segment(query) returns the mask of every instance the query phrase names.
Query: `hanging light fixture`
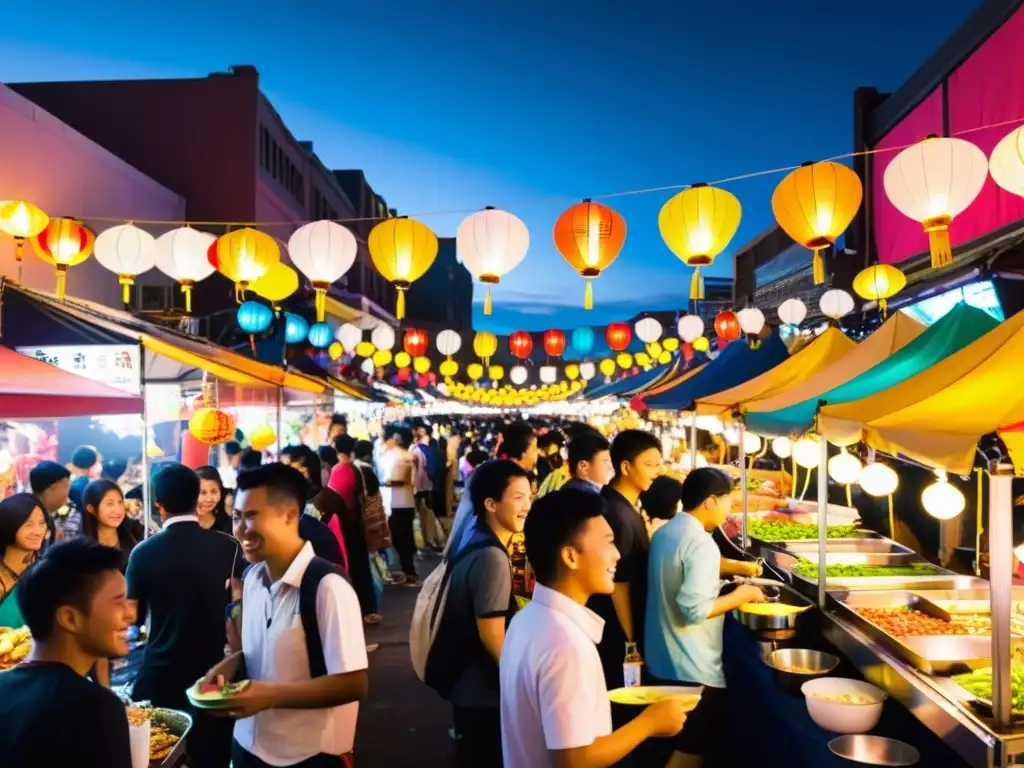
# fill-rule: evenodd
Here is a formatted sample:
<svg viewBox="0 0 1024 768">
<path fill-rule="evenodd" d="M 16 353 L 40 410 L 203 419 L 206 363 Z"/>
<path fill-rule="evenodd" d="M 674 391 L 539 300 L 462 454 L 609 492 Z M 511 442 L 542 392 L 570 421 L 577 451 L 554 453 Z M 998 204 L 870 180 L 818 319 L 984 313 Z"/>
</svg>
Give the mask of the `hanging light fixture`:
<svg viewBox="0 0 1024 768">
<path fill-rule="evenodd" d="M 456 239 L 458 250 L 463 266 L 481 282 L 487 286 L 483 313 L 489 316 L 492 312 L 491 286 L 499 283 L 501 278 L 521 263 L 529 248 L 529 232 L 524 222 L 512 214 L 492 207 L 489 207 L 465 218 L 457 230 Z"/>
<path fill-rule="evenodd" d="M 723 349 L 730 343 L 738 339 L 741 333 L 741 329 L 739 319 L 735 312 L 729 310 L 725 310 L 717 314 L 714 322 L 714 326 L 719 344 L 719 352 Z"/>
<path fill-rule="evenodd" d="M 396 342 L 396 337 L 393 328 L 385 323 L 380 323 L 371 331 L 371 342 L 377 350 L 392 350 Z"/>
<path fill-rule="evenodd" d="M 658 341 L 661 337 L 663 332 L 663 328 L 660 322 L 654 318 L 649 317 L 645 317 L 635 323 L 634 328 L 637 338 L 646 344 L 652 344 Z"/>
<path fill-rule="evenodd" d="M 550 357 L 559 357 L 564 354 L 566 346 L 566 339 L 565 335 L 561 330 L 555 329 L 550 329 L 545 331 L 542 337 L 542 343 L 545 354 Z"/>
<path fill-rule="evenodd" d="M 285 312 L 285 340 L 287 344 L 297 344 L 306 340 L 308 334 L 309 328 L 308 322 L 302 317 L 295 314 Z"/>
<path fill-rule="evenodd" d="M 575 329 L 572 333 L 571 338 L 571 344 L 574 351 L 581 356 L 585 357 L 592 352 L 594 344 L 594 334 L 593 329 L 587 326 L 583 326 Z"/>
<path fill-rule="evenodd" d="M 857 457 L 847 452 L 846 447 L 842 447 L 839 454 L 830 458 L 827 464 L 827 470 L 830 477 L 836 482 L 842 485 L 850 485 L 858 481 L 861 475 L 863 466 Z"/>
<path fill-rule="evenodd" d="M 509 376 L 511 382 L 518 386 L 524 384 L 528 378 L 528 371 L 526 367 L 522 365 L 516 365 L 510 369 Z"/>
<path fill-rule="evenodd" d="M 533 347 L 533 341 L 531 335 L 524 331 L 517 331 L 509 336 L 509 349 L 512 355 L 521 360 L 526 360 L 531 354 Z"/>
<path fill-rule="evenodd" d="M 703 319 L 697 315 L 685 315 L 678 320 L 677 331 L 680 338 L 685 342 L 691 344 L 704 334 L 705 327 Z"/>
<path fill-rule="evenodd" d="M 889 264 L 877 264 L 868 267 L 857 274 L 853 282 L 853 290 L 862 298 L 869 301 L 877 301 L 880 312 L 884 319 L 887 315 L 887 300 L 898 294 L 906 284 L 906 278 L 903 272 L 896 267 Z"/>
<path fill-rule="evenodd" d="M 330 285 L 342 278 L 354 264 L 358 251 L 358 245 L 355 237 L 349 229 L 333 221 L 323 220 L 305 224 L 293 233 L 288 242 L 288 250 L 292 263 L 310 282 L 315 292 L 316 322 L 322 322 L 325 317 L 327 291 Z"/>
<path fill-rule="evenodd" d="M 370 232 L 367 242 L 372 262 L 379 273 L 397 289 L 396 318 L 402 320 L 405 316 L 405 293 L 414 281 L 420 278 L 435 261 L 438 250 L 438 241 L 436 236 L 425 224 L 407 217 L 392 217 L 378 222 Z"/>
<path fill-rule="evenodd" d="M 179 283 L 185 302 L 185 312 L 190 315 L 192 310 L 191 301 L 192 288 L 195 284 L 209 277 L 216 270 L 208 259 L 208 252 L 216 242 L 216 237 L 208 233 L 199 231 L 187 225 L 167 232 L 157 238 L 153 250 L 154 262 L 158 270 Z"/>
<path fill-rule="evenodd" d="M 104 268 L 118 275 L 118 280 L 122 287 L 122 302 L 126 307 L 130 303 L 131 289 L 137 276 L 150 270 L 155 264 L 153 253 L 156 239 L 146 231 L 130 223 L 108 228 L 98 235 L 94 248 L 96 259 Z"/>
<path fill-rule="evenodd" d="M 592 281 L 601 275 L 619 255 L 626 237 L 626 224 L 624 218 L 611 208 L 587 199 L 563 212 L 555 222 L 553 235 L 556 248 L 562 256 L 586 281 L 584 308 L 590 310 L 593 306 L 593 294 Z"/>
<path fill-rule="evenodd" d="M 208 258 L 215 269 L 235 283 L 236 299 L 239 303 L 244 301 L 250 285 L 267 273 L 273 264 L 280 261 L 280 247 L 274 238 L 256 229 L 246 227 L 226 233 L 217 239 L 215 246 L 208 251 Z"/>
<path fill-rule="evenodd" d="M 315 348 L 324 349 L 328 347 L 334 338 L 334 332 L 331 326 L 325 322 L 313 324 L 309 329 L 308 338 L 310 344 Z"/>
<path fill-rule="evenodd" d="M 1015 129 L 1001 139 L 993 150 L 989 160 L 989 171 L 996 184 L 1006 191 L 1024 198 L 1024 126 Z"/>
<path fill-rule="evenodd" d="M 765 318 L 761 310 L 751 307 L 739 310 L 737 316 L 741 330 L 747 335 L 751 348 L 755 349 L 759 346 L 759 341 L 758 337 L 765 325 Z"/>
<path fill-rule="evenodd" d="M 340 326 L 336 335 L 337 340 L 341 343 L 345 351 L 351 354 L 356 348 L 362 340 L 363 331 L 357 326 L 351 323 L 345 323 Z"/>
<path fill-rule="evenodd" d="M 15 242 L 15 258 L 17 265 L 17 280 L 21 282 L 21 276 L 24 241 L 37 235 L 43 231 L 49 223 L 49 218 L 46 213 L 31 203 L 14 199 L 13 201 L 0 201 L 0 230 L 13 238 Z"/>
<path fill-rule="evenodd" d="M 275 310 L 279 310 L 282 302 L 291 296 L 298 290 L 299 284 L 298 272 L 283 262 L 279 261 L 272 264 L 266 273 L 255 281 L 249 286 L 254 293 L 270 302 Z"/>
<path fill-rule="evenodd" d="M 896 472 L 888 465 L 876 462 L 872 462 L 864 466 L 859 478 L 859 483 L 865 492 L 874 497 L 887 497 L 897 490 L 899 483 L 899 478 Z"/>
<path fill-rule="evenodd" d="M 947 474 L 941 470 L 935 470 L 936 481 L 924 489 L 921 494 L 921 503 L 927 513 L 940 520 L 952 519 L 962 513 L 966 505 L 966 499 L 963 493 L 955 486 L 949 483 Z"/>
<path fill-rule="evenodd" d="M 771 445 L 772 450 L 779 458 L 784 460 L 788 458 L 792 455 L 792 444 L 789 438 L 784 436 L 782 437 L 778 437 L 772 440 Z"/>
<path fill-rule="evenodd" d="M 67 270 L 72 266 L 80 264 L 92 254 L 95 242 L 95 237 L 91 230 L 73 219 L 67 218 L 55 218 L 50 220 L 46 227 L 30 240 L 34 250 L 40 259 L 56 267 L 56 294 L 59 299 L 63 299 L 65 295 Z"/>
<path fill-rule="evenodd" d="M 579 377 L 585 381 L 591 381 L 596 375 L 596 367 L 594 363 L 589 361 L 579 364 Z"/>
<path fill-rule="evenodd" d="M 855 304 L 852 296 L 844 290 L 838 289 L 833 289 L 824 293 L 821 297 L 819 304 L 822 314 L 831 319 L 836 321 L 853 311 Z"/>
<path fill-rule="evenodd" d="M 711 265 L 716 257 L 726 248 L 737 230 L 742 216 L 742 208 L 738 199 L 727 191 L 701 183 L 681 191 L 668 200 L 659 213 L 658 224 L 661 235 L 668 248 L 686 265 L 694 268 L 689 295 L 690 300 L 700 300 L 705 298 L 705 288 L 700 269 Z"/>
<path fill-rule="evenodd" d="M 780 320 L 784 323 L 794 328 L 800 325 L 806 317 L 807 311 L 807 307 L 800 299 L 794 298 L 790 298 L 783 302 L 779 307 L 777 311 Z"/>
<path fill-rule="evenodd" d="M 820 460 L 820 448 L 817 440 L 807 437 L 803 437 L 793 444 L 792 449 L 792 454 L 794 459 L 799 466 L 805 469 L 813 469 L 819 466 Z"/>
<path fill-rule="evenodd" d="M 605 337 L 609 348 L 616 352 L 622 352 L 628 347 L 632 339 L 632 333 L 628 324 L 620 322 L 609 323 L 606 329 Z"/>
<path fill-rule="evenodd" d="M 541 382 L 549 385 L 554 384 L 557 380 L 557 370 L 554 366 L 546 365 L 539 368 L 539 377 Z"/>
</svg>

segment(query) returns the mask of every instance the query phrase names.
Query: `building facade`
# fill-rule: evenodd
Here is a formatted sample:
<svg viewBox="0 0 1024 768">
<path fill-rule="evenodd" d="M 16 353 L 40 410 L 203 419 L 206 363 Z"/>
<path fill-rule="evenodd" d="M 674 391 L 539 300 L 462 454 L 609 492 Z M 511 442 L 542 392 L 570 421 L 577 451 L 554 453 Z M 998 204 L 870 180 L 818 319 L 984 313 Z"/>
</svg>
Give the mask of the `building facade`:
<svg viewBox="0 0 1024 768">
<path fill-rule="evenodd" d="M 456 238 L 442 237 L 439 241 L 438 257 L 424 275 L 412 284 L 407 294 L 407 312 L 408 322 L 430 329 L 442 330 L 448 328 L 462 332 L 472 330 L 473 275 L 457 260 Z"/>
</svg>

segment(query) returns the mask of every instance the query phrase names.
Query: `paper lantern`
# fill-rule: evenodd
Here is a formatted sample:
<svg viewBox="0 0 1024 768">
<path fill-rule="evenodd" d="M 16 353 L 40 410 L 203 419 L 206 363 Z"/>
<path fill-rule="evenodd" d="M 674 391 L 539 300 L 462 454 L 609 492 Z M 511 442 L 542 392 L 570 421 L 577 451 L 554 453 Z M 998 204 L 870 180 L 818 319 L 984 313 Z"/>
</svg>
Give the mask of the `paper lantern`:
<svg viewBox="0 0 1024 768">
<path fill-rule="evenodd" d="M 771 445 L 772 451 L 781 459 L 786 459 L 790 457 L 792 453 L 792 444 L 789 438 L 784 436 L 782 437 L 778 437 L 772 440 Z"/>
<path fill-rule="evenodd" d="M 791 326 L 799 326 L 803 321 L 807 313 L 806 305 L 799 299 L 795 298 L 790 298 L 783 302 L 779 307 L 777 312 L 780 320 L 784 323 Z"/>
<path fill-rule="evenodd" d="M 668 248 L 687 265 L 694 268 L 690 290 L 690 300 L 700 300 L 705 298 L 704 282 L 699 268 L 711 265 L 715 257 L 725 249 L 737 230 L 741 219 L 742 209 L 739 200 L 729 192 L 706 184 L 696 184 L 671 197 L 660 210 L 658 224 L 661 235 Z"/>
<path fill-rule="evenodd" d="M 425 388 L 430 385 L 431 379 L 429 375 L 423 373 L 419 373 L 416 378 L 416 383 L 417 387 L 421 388 Z"/>
<path fill-rule="evenodd" d="M 885 464 L 874 462 L 866 465 L 862 470 L 859 478 L 859 482 L 863 490 L 868 494 L 875 497 L 882 497 L 889 496 L 897 490 L 899 483 L 898 475 L 892 468 Z"/>
<path fill-rule="evenodd" d="M 626 237 L 626 223 L 622 216 L 610 208 L 588 199 L 564 211 L 555 222 L 553 235 L 556 248 L 569 265 L 586 279 L 584 309 L 593 309 L 593 295 L 592 280 L 600 276 L 611 264 L 620 253 Z"/>
<path fill-rule="evenodd" d="M 692 343 L 698 338 L 703 336 L 705 327 L 703 319 L 697 315 L 686 315 L 679 319 L 677 326 L 677 333 L 682 340 L 687 343 Z"/>
<path fill-rule="evenodd" d="M 371 357 L 377 349 L 371 341 L 360 341 L 355 348 L 355 352 L 356 356 L 367 358 Z"/>
<path fill-rule="evenodd" d="M 887 300 L 901 291 L 906 286 L 906 278 L 903 272 L 895 266 L 888 264 L 880 264 L 870 266 L 858 273 L 853 282 L 853 289 L 860 297 L 870 301 L 877 301 L 883 319 L 887 314 Z"/>
<path fill-rule="evenodd" d="M 346 352 L 352 353 L 362 340 L 363 331 L 359 327 L 351 323 L 345 323 L 340 326 L 336 335 L 337 340 L 341 343 Z"/>
<path fill-rule="evenodd" d="M 657 362 L 664 365 L 670 363 L 672 359 L 672 353 L 664 349 L 657 358 Z"/>
<path fill-rule="evenodd" d="M 965 495 L 957 488 L 948 482 L 948 478 L 945 472 L 938 470 L 936 472 L 937 480 L 922 491 L 921 496 L 921 503 L 927 513 L 940 520 L 946 520 L 954 518 L 963 512 L 966 505 Z"/>
<path fill-rule="evenodd" d="M 411 370 L 407 368 L 400 368 L 396 374 L 396 382 L 403 384 L 407 383 L 411 378 L 412 374 Z"/>
<path fill-rule="evenodd" d="M 542 383 L 549 384 L 554 384 L 557 379 L 557 370 L 554 366 L 546 365 L 539 368 L 539 377 Z"/>
<path fill-rule="evenodd" d="M 837 483 L 848 486 L 858 481 L 861 475 L 863 466 L 858 458 L 847 452 L 844 446 L 838 455 L 829 458 L 827 465 L 828 475 Z"/>
<path fill-rule="evenodd" d="M 626 349 L 630 345 L 632 334 L 628 323 L 616 322 L 608 325 L 605 333 L 607 344 L 612 351 L 620 352 Z"/>
<path fill-rule="evenodd" d="M 395 346 L 396 340 L 395 333 L 391 326 L 384 323 L 380 323 L 371 331 L 371 341 L 377 350 L 390 350 Z"/>
<path fill-rule="evenodd" d="M 418 357 L 425 354 L 429 345 L 429 338 L 425 330 L 417 329 L 407 329 L 404 334 L 403 339 L 403 349 L 410 355 L 414 357 Z"/>
<path fill-rule="evenodd" d="M 495 335 L 489 332 L 479 332 L 475 334 L 473 344 L 474 353 L 480 358 L 486 361 L 496 353 L 498 345 L 497 339 Z"/>
<path fill-rule="evenodd" d="M 333 341 L 327 348 L 328 356 L 332 362 L 340 359 L 344 353 L 344 349 L 341 343 L 337 341 Z"/>
<path fill-rule="evenodd" d="M 749 338 L 751 348 L 755 348 L 759 345 L 758 336 L 764 327 L 765 323 L 765 318 L 762 312 L 756 308 L 745 308 L 736 313 L 741 329 Z"/>
<path fill-rule="evenodd" d="M 616 362 L 611 359 L 605 359 L 600 362 L 599 369 L 601 373 L 607 377 L 612 376 L 616 371 Z"/>
<path fill-rule="evenodd" d="M 190 419 L 188 425 L 189 433 L 199 442 L 208 445 L 219 445 L 235 437 L 235 424 L 233 418 L 228 414 L 218 409 L 207 407 L 200 407 Z"/>
<path fill-rule="evenodd" d="M 472 363 L 468 365 L 466 370 L 468 378 L 474 381 L 479 380 L 483 375 L 484 371 L 483 366 L 479 363 Z"/>
<path fill-rule="evenodd" d="M 448 329 L 440 332 L 436 339 L 436 347 L 440 353 L 449 357 L 457 353 L 461 347 L 461 337 L 456 331 Z"/>
<path fill-rule="evenodd" d="M 391 351 L 386 349 L 378 349 L 373 353 L 372 358 L 375 367 L 379 369 L 384 367 L 393 362 L 394 357 Z"/>
<path fill-rule="evenodd" d="M 273 429 L 268 425 L 264 424 L 258 426 L 249 433 L 249 446 L 253 449 L 261 452 L 266 450 L 276 442 L 276 435 Z"/>
<path fill-rule="evenodd" d="M 412 363 L 412 357 L 409 353 L 402 351 L 394 355 L 394 365 L 399 368 L 409 367 Z"/>
<path fill-rule="evenodd" d="M 592 352 L 594 344 L 594 333 L 592 328 L 586 326 L 577 328 L 572 332 L 571 339 L 572 349 L 581 356 L 586 356 Z"/>
<path fill-rule="evenodd" d="M 325 315 L 327 289 L 347 273 L 355 261 L 358 251 L 357 240 L 350 230 L 335 222 L 322 220 L 305 224 L 294 232 L 288 242 L 288 250 L 292 263 L 310 282 L 315 291 L 316 322 L 323 322 Z"/>
<path fill-rule="evenodd" d="M 504 368 L 500 365 L 492 365 L 488 367 L 488 378 L 493 382 L 499 382 L 504 376 Z"/>
<path fill-rule="evenodd" d="M 579 376 L 585 381 L 590 381 L 596 376 L 596 368 L 594 363 L 588 361 L 580 364 L 579 367 Z"/>
<path fill-rule="evenodd" d="M 662 324 L 655 319 L 650 317 L 646 317 L 636 322 L 634 328 L 637 337 L 646 344 L 650 344 L 657 341 L 661 338 L 663 331 Z"/>
<path fill-rule="evenodd" d="M 710 342 L 706 337 L 701 336 L 694 340 L 692 345 L 695 351 L 705 353 L 709 352 L 710 346 Z"/>
<path fill-rule="evenodd" d="M 368 357 L 363 360 L 360 366 L 361 372 L 368 376 L 373 376 L 375 372 L 375 368 L 372 358 Z"/>
<path fill-rule="evenodd" d="M 989 160 L 989 171 L 995 183 L 1005 190 L 1013 194 L 1024 197 L 1024 127 L 1017 127 L 1001 139 L 993 150 Z"/>
<path fill-rule="evenodd" d="M 290 313 L 285 313 L 285 341 L 289 344 L 296 344 L 305 341 L 309 330 L 309 326 L 306 320 L 300 316 Z"/>
<path fill-rule="evenodd" d="M 526 367 L 522 365 L 516 365 L 510 370 L 509 375 L 510 381 L 517 386 L 525 383 L 528 378 L 528 371 Z"/>
<path fill-rule="evenodd" d="M 155 265 L 153 253 L 156 239 L 146 231 L 129 223 L 106 229 L 97 236 L 94 248 L 96 259 L 104 268 L 118 275 L 119 282 L 122 286 L 122 301 L 126 306 L 130 303 L 130 292 L 136 277 L 150 270 Z"/>
<path fill-rule="evenodd" d="M 459 367 L 458 363 L 449 359 L 441 362 L 439 369 L 440 374 L 445 377 L 451 377 L 457 374 Z"/>
<path fill-rule="evenodd" d="M 489 207 L 465 218 L 457 230 L 456 243 L 463 266 L 481 282 L 487 286 L 483 313 L 489 316 L 492 312 L 491 286 L 500 283 L 500 278 L 516 267 L 524 258 L 529 246 L 529 232 L 524 222 L 512 214 L 502 210 Z"/>
<path fill-rule="evenodd" d="M 670 353 L 674 352 L 680 348 L 680 340 L 675 337 L 668 337 L 659 342 L 664 350 Z"/>
<path fill-rule="evenodd" d="M 619 353 L 615 359 L 616 364 L 621 368 L 624 369 L 630 368 L 633 364 L 633 358 L 631 354 L 627 353 Z"/>
<path fill-rule="evenodd" d="M 806 437 L 798 440 L 792 447 L 792 454 L 795 461 L 799 466 L 808 469 L 813 469 L 819 466 L 820 460 L 820 448 L 819 443 L 815 440 Z"/>
<path fill-rule="evenodd" d="M 808 162 L 788 174 L 775 189 L 771 202 L 773 212 L 780 227 L 790 238 L 813 252 L 813 278 L 816 285 L 824 284 L 825 278 L 822 251 L 834 243 L 850 224 L 860 207 L 863 197 L 863 188 L 860 178 L 851 168 L 832 161 Z"/>
<path fill-rule="evenodd" d="M 153 250 L 153 257 L 157 269 L 180 284 L 185 301 L 185 313 L 191 314 L 191 294 L 194 284 L 209 277 L 216 270 L 208 259 L 208 251 L 217 241 L 213 235 L 186 226 L 168 231 L 156 239 Z"/>
<path fill-rule="evenodd" d="M 854 307 L 854 301 L 851 295 L 842 289 L 833 289 L 824 293 L 821 297 L 819 304 L 821 310 L 824 315 L 834 320 L 838 320 L 853 311 Z"/>
<path fill-rule="evenodd" d="M 758 453 L 762 447 L 761 438 L 757 435 L 748 431 L 743 434 L 744 436 L 743 445 L 745 454 L 751 456 Z"/>
<path fill-rule="evenodd" d="M 563 371 L 568 380 L 574 380 L 580 376 L 580 365 L 575 363 L 566 364 Z"/>
<path fill-rule="evenodd" d="M 50 220 L 43 230 L 29 240 L 40 259 L 56 267 L 56 296 L 61 299 L 65 297 L 67 269 L 81 263 L 92 254 L 95 242 L 95 236 L 88 228 L 73 219 L 67 218 L 55 218 Z"/>
<path fill-rule="evenodd" d="M 382 219 L 370 232 L 367 243 L 374 266 L 386 279 L 394 285 L 398 293 L 396 316 L 400 321 L 405 315 L 405 292 L 413 282 L 423 275 L 435 260 L 438 250 L 438 241 L 436 236 L 424 223 L 405 217 Z"/>
<path fill-rule="evenodd" d="M 243 301 L 250 285 L 268 272 L 272 265 L 280 261 L 280 247 L 274 238 L 258 230 L 246 227 L 226 233 L 217 239 L 215 246 L 208 254 L 211 263 L 216 270 L 234 282 L 236 291 L 236 300 Z"/>
<path fill-rule="evenodd" d="M 717 315 L 714 322 L 714 326 L 717 337 L 719 341 L 719 349 L 736 340 L 740 337 L 741 329 L 739 319 L 736 313 L 730 310 L 724 310 Z"/>
<path fill-rule="evenodd" d="M 566 344 L 566 339 L 565 335 L 561 330 L 553 329 L 549 329 L 543 334 L 542 341 L 545 354 L 551 357 L 559 357 L 565 352 Z"/>
<path fill-rule="evenodd" d="M 313 347 L 320 348 L 325 348 L 329 346 L 335 336 L 332 328 L 327 322 L 323 323 L 316 323 L 311 326 L 308 335 L 309 342 Z"/>
<path fill-rule="evenodd" d="M 429 372 L 431 367 L 431 362 L 429 358 L 421 356 L 417 356 L 413 362 L 413 369 L 419 374 L 425 374 Z"/>
<path fill-rule="evenodd" d="M 886 168 L 883 179 L 886 195 L 895 207 L 908 218 L 920 222 L 928 235 L 932 268 L 938 268 L 952 263 L 952 249 L 948 230 L 954 218 L 962 212 L 978 197 L 988 176 L 988 160 L 977 146 L 963 139 L 931 136 L 899 152 Z"/>
<path fill-rule="evenodd" d="M 238 325 L 243 332 L 252 335 L 264 332 L 269 328 L 273 320 L 273 311 L 265 305 L 254 301 L 246 301 L 239 306 L 236 315 Z"/>
<path fill-rule="evenodd" d="M 270 266 L 266 273 L 255 281 L 249 286 L 252 291 L 272 304 L 276 310 L 283 301 L 294 294 L 299 289 L 299 281 L 298 274 L 293 268 L 282 262 L 278 261 Z M 323 321 L 323 316 L 318 314 L 317 321 Z"/>
<path fill-rule="evenodd" d="M 31 238 L 37 235 L 45 229 L 49 222 L 49 216 L 34 204 L 23 201 L 15 200 L 13 201 L 0 201 L 0 230 L 13 238 L 15 242 L 15 258 L 18 265 L 18 280 L 21 280 L 21 265 L 23 257 L 23 246 L 25 239 Z"/>
<path fill-rule="evenodd" d="M 648 353 L 644 352 L 639 352 L 633 357 L 638 365 L 646 367 L 652 363 L 652 357 Z"/>
<path fill-rule="evenodd" d="M 522 331 L 517 331 L 509 336 L 509 348 L 512 355 L 521 360 L 527 359 L 531 354 L 533 347 L 533 340 L 529 333 Z"/>
</svg>

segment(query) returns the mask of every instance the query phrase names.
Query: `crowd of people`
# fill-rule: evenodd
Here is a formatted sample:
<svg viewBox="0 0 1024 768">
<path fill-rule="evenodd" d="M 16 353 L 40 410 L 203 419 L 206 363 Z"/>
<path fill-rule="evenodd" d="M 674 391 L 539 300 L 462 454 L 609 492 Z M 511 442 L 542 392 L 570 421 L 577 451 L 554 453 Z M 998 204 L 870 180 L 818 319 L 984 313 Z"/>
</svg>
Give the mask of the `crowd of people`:
<svg viewBox="0 0 1024 768">
<path fill-rule="evenodd" d="M 0 501 L 0 626 L 27 626 L 34 640 L 30 660 L 0 675 L 0 756 L 12 767 L 65 764 L 125 768 L 131 763 L 125 706 L 110 688 L 110 662 L 129 653 L 128 639 L 145 632 L 144 654 L 130 693 L 132 700 L 189 712 L 195 721 L 186 743 L 191 768 L 353 765 L 358 706 L 368 691 L 366 628 L 384 620 L 379 600 L 385 583 L 420 589 L 409 642 L 418 674 L 451 705 L 458 763 L 469 767 L 608 766 L 641 759 L 643 765 L 697 766 L 710 756 L 727 717 L 721 656 L 723 615 L 764 595 L 749 584 L 720 595 L 722 577 L 760 575 L 757 564 L 724 560 L 711 535 L 727 514 L 733 480 L 717 469 L 696 469 L 682 482 L 662 473 L 661 442 L 646 431 L 623 430 L 610 442 L 589 424 L 507 421 L 389 424 L 374 442 L 355 440 L 340 415 L 332 421 L 327 445 L 288 445 L 271 464 L 259 452 L 229 443 L 223 467 L 163 464 L 150 482 L 155 534 L 147 537 L 137 507 L 114 479 L 90 476 L 100 457 L 87 446 L 76 451 L 70 466 L 43 461 L 30 472 L 31 491 Z M 705 687 L 692 713 L 679 698 L 660 701 L 642 710 L 610 704 L 609 690 L 642 683 Z M 185 693 L 198 679 L 217 684 L 241 678 L 251 682 L 215 715 L 193 706 Z"/>
</svg>

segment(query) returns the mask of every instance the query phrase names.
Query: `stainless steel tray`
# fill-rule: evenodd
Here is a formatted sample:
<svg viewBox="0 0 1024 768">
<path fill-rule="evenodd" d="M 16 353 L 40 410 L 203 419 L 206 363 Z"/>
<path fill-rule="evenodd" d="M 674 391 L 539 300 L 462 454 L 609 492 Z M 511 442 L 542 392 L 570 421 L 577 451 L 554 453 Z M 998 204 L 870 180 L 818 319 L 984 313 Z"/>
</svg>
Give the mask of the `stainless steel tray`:
<svg viewBox="0 0 1024 768">
<path fill-rule="evenodd" d="M 933 603 L 940 606 L 951 613 L 972 614 L 991 614 L 990 594 L 988 582 L 982 582 L 985 588 L 975 589 L 953 590 L 916 590 L 920 594 Z M 1015 606 L 1019 603 L 1024 603 L 1024 587 L 1013 587 L 1011 595 L 1011 599 Z"/>
<path fill-rule="evenodd" d="M 913 550 L 889 539 L 879 537 L 850 540 L 851 539 L 827 540 L 827 553 L 866 553 L 889 554 L 914 554 Z M 795 554 L 806 555 L 810 554 L 816 556 L 818 549 L 818 541 L 797 541 L 786 543 L 785 549 Z"/>
<path fill-rule="evenodd" d="M 185 756 L 186 744 L 186 738 L 193 724 L 192 717 L 187 713 L 176 710 L 160 708 L 154 708 L 151 718 L 151 722 L 165 725 L 172 734 L 180 738 L 168 755 L 161 761 L 151 761 L 150 768 L 159 766 L 170 768 L 178 765 Z"/>
</svg>

